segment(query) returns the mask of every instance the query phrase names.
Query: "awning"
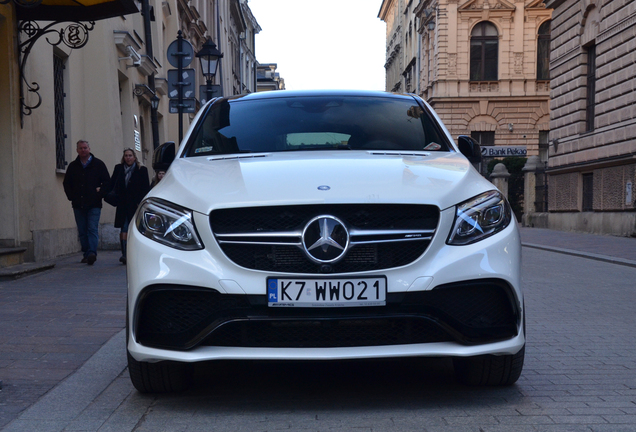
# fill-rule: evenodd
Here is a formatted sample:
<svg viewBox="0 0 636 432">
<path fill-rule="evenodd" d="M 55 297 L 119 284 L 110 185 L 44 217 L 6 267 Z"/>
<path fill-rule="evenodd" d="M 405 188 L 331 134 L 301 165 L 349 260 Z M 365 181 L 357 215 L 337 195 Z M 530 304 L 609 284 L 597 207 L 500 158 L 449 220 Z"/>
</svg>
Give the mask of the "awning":
<svg viewBox="0 0 636 432">
<path fill-rule="evenodd" d="M 95 21 L 139 12 L 134 0 L 43 0 L 41 4 L 37 6 L 25 7 L 21 6 L 19 1 L 15 1 L 15 7 L 16 13 L 18 20 L 63 21 Z"/>
</svg>

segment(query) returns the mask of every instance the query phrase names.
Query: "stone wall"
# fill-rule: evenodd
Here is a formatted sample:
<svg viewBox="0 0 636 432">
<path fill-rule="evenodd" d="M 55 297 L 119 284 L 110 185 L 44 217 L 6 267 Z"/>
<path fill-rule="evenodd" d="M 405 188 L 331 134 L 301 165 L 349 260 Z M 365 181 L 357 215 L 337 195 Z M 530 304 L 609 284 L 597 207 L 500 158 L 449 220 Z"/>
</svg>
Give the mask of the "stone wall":
<svg viewBox="0 0 636 432">
<path fill-rule="evenodd" d="M 558 145 L 551 148 L 549 166 L 554 167 L 592 161 L 636 152 L 636 112 L 633 108 L 635 75 L 632 68 L 636 61 L 636 0 L 610 0 L 601 8 L 600 1 L 588 1 L 569 0 L 562 3 L 553 13 L 552 29 L 551 80 L 551 106 L 550 139 L 558 139 Z M 594 131 L 586 132 L 587 55 L 586 44 L 596 44 L 596 86 Z"/>
<path fill-rule="evenodd" d="M 581 212 L 569 218 L 560 215 L 559 221 L 575 224 L 570 229 L 597 232 L 602 229 L 611 231 L 608 220 L 617 226 L 616 230 L 625 233 L 633 230 L 635 203 L 634 185 L 636 181 L 636 110 L 634 106 L 636 75 L 633 68 L 636 63 L 636 0 L 547 0 L 547 7 L 554 7 L 553 15 L 550 70 L 551 76 L 551 98 L 550 145 L 548 166 L 549 182 L 549 212 Z M 587 124 L 588 71 L 595 69 L 594 117 L 593 127 L 590 131 Z M 583 178 L 583 174 L 592 175 L 592 212 L 582 212 Z M 596 60 L 593 66 L 588 64 L 589 46 L 595 46 Z"/>
<path fill-rule="evenodd" d="M 548 189 L 549 211 L 578 211 L 580 207 L 581 198 L 580 193 L 581 189 L 579 185 L 579 179 L 580 177 L 578 173 L 565 173 L 567 174 L 554 175 L 550 176 Z"/>
<path fill-rule="evenodd" d="M 48 260 L 56 257 L 75 253 L 79 253 L 81 249 L 76 228 L 70 228 L 66 229 L 38 230 L 33 231 L 33 241 L 22 244 L 21 246 L 26 247 L 25 261 L 39 261 Z M 104 223 L 99 225 L 99 241 L 98 250 L 116 250 L 120 248 L 119 239 L 119 229 L 114 228 L 112 223 Z"/>
<path fill-rule="evenodd" d="M 473 131 L 495 131 L 495 145 L 508 146 L 526 146 L 528 155 L 539 155 L 539 132 L 548 128 L 547 120 L 549 112 L 547 99 L 545 101 L 510 97 L 504 100 L 486 101 L 474 100 L 450 101 L 442 100 L 433 102 L 432 105 L 454 138 L 460 135 L 469 135 Z M 513 131 L 509 130 L 508 124 L 513 124 Z"/>
</svg>

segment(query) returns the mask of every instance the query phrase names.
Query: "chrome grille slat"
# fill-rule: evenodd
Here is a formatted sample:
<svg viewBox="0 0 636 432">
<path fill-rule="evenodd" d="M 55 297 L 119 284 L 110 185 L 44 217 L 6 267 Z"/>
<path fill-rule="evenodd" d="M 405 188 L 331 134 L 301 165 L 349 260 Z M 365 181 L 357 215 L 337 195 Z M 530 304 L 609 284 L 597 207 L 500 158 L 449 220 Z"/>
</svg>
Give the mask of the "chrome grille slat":
<svg viewBox="0 0 636 432">
<path fill-rule="evenodd" d="M 270 232 L 266 233 L 261 232 L 233 233 L 217 234 L 216 236 L 219 243 L 246 244 L 290 245 L 290 244 L 302 246 L 302 232 L 294 231 L 296 232 L 278 232 L 274 233 Z M 431 240 L 435 230 L 367 230 L 350 230 L 351 244 L 369 244 L 379 242 L 395 242 L 406 241 Z M 356 240 L 356 237 L 373 237 L 373 239 L 364 241 Z M 286 238 L 298 241 L 281 242 L 274 239 Z M 387 239 L 386 237 L 393 237 Z"/>
<path fill-rule="evenodd" d="M 353 245 L 376 244 L 377 243 L 393 243 L 408 242 L 430 240 L 432 239 L 432 236 L 425 237 L 414 238 L 394 239 L 382 239 L 363 241 L 356 241 L 352 240 L 351 243 Z"/>
</svg>

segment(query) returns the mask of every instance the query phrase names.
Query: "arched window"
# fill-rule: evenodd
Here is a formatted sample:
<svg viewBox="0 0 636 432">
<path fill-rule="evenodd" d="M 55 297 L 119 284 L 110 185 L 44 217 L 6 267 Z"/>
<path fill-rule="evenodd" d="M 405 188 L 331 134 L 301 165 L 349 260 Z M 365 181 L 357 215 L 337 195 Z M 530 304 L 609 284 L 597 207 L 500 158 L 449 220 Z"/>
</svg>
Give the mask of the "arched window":
<svg viewBox="0 0 636 432">
<path fill-rule="evenodd" d="M 549 70 L 550 50 L 550 29 L 551 21 L 548 20 L 539 27 L 538 34 L 537 57 L 537 80 L 550 80 Z"/>
<path fill-rule="evenodd" d="M 494 81 L 498 80 L 498 33 L 496 28 L 491 22 L 480 22 L 472 29 L 470 44 L 470 81 Z"/>
</svg>

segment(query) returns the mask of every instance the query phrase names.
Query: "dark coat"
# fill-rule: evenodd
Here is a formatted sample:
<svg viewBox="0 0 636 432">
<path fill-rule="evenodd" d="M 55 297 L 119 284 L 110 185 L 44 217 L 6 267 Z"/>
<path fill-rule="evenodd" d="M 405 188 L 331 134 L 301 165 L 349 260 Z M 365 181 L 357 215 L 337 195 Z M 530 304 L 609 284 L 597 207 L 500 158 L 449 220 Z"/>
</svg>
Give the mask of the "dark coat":
<svg viewBox="0 0 636 432">
<path fill-rule="evenodd" d="M 103 162 L 91 154 L 92 159 L 85 169 L 80 160 L 79 156 L 68 165 L 63 182 L 64 191 L 73 208 L 102 208 L 102 198 L 104 195 L 104 188 L 108 186 L 110 178 L 107 168 Z M 97 192 L 96 188 L 100 188 L 100 192 Z"/>
<path fill-rule="evenodd" d="M 131 175 L 130 179 L 127 186 L 125 184 L 125 172 L 123 164 L 119 164 L 115 166 L 108 191 L 114 189 L 117 194 L 120 198 L 120 203 L 117 207 L 115 216 L 114 227 L 121 228 L 126 220 L 132 221 L 133 216 L 138 206 L 150 189 L 149 184 L 148 169 L 144 166 L 136 167 Z"/>
</svg>

